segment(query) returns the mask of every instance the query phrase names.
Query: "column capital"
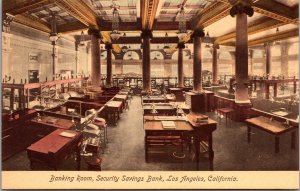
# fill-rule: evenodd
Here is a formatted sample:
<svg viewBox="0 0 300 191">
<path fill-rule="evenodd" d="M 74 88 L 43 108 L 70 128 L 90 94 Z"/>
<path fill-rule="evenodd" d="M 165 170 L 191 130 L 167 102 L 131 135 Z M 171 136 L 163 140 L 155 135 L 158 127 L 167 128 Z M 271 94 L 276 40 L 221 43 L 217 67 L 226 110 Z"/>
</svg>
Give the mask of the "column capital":
<svg viewBox="0 0 300 191">
<path fill-rule="evenodd" d="M 100 30 L 92 28 L 89 28 L 88 31 L 89 36 L 90 35 L 94 35 L 98 38 L 101 38 L 101 35 Z"/>
<path fill-rule="evenodd" d="M 199 37 L 204 37 L 205 35 L 204 30 L 202 29 L 197 29 L 199 30 L 195 30 L 191 36 L 192 38 Z"/>
<path fill-rule="evenodd" d="M 273 44 L 272 42 L 266 42 L 262 45 L 266 48 L 270 48 Z"/>
<path fill-rule="evenodd" d="M 177 45 L 178 48 L 184 49 L 185 47 L 185 43 L 181 42 L 180 41 Z"/>
<path fill-rule="evenodd" d="M 152 30 L 142 30 L 141 37 L 144 38 L 146 37 L 153 38 L 153 35 Z"/>
<path fill-rule="evenodd" d="M 219 49 L 220 48 L 219 44 L 215 44 L 217 43 L 213 44 L 213 48 L 215 49 Z"/>
<path fill-rule="evenodd" d="M 111 49 L 112 49 L 112 44 L 110 43 L 106 43 L 105 45 L 105 49 L 108 49 L 106 50 Z"/>
<path fill-rule="evenodd" d="M 254 12 L 253 8 L 251 7 L 251 3 L 247 1 L 243 0 L 239 0 L 234 4 L 233 4 L 232 8 L 230 10 L 230 15 L 233 17 L 238 14 L 242 14 L 244 13 L 250 17 L 253 16 Z"/>
</svg>

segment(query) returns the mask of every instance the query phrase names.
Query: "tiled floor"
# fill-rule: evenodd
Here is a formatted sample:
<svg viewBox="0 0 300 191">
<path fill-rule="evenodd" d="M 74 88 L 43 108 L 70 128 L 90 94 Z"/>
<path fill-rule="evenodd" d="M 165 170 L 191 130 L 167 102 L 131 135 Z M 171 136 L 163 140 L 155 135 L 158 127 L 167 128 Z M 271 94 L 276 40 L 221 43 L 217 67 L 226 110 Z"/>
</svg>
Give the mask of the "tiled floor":
<svg viewBox="0 0 300 191">
<path fill-rule="evenodd" d="M 259 130 L 253 129 L 252 141 L 249 145 L 247 142 L 247 129 L 245 124 L 236 122 L 229 121 L 226 127 L 225 123 L 225 119 L 219 120 L 214 113 L 207 113 L 212 118 L 218 120 L 218 128 L 213 134 L 215 156 L 214 161 L 214 170 L 218 171 L 245 170 L 249 171 L 256 170 L 298 170 L 299 166 L 298 145 L 298 134 L 297 137 L 297 145 L 296 150 L 291 150 L 290 145 L 290 134 L 282 135 L 280 141 L 280 153 L 274 154 L 274 137 Z M 191 160 L 192 156 L 186 149 L 186 158 L 182 159 L 173 158 L 172 154 L 175 148 L 170 148 L 169 153 L 152 155 L 148 163 L 145 162 L 144 145 L 144 136 L 141 101 L 141 98 L 136 96 L 131 102 L 128 109 L 121 114 L 121 118 L 116 125 L 108 127 L 108 135 L 109 141 L 102 157 L 103 161 L 102 166 L 103 171 L 115 170 L 126 171 L 139 171 L 196 170 L 196 164 Z M 3 162 L 2 166 L 4 170 L 29 170 L 29 162 L 25 151 L 22 152 Z M 209 164 L 206 158 L 202 157 L 200 163 L 200 170 L 209 170 Z M 74 162 L 70 161 L 66 161 L 62 169 L 65 170 L 75 170 Z M 82 162 L 82 170 L 86 170 L 85 162 Z"/>
</svg>

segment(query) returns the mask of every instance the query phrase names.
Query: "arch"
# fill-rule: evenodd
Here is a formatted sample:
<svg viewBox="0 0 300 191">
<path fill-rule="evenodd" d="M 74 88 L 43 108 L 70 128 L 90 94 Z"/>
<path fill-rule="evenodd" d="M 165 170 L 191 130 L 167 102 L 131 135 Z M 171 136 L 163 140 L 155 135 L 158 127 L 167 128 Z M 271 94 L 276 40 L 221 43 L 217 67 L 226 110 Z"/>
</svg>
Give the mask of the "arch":
<svg viewBox="0 0 300 191">
<path fill-rule="evenodd" d="M 162 52 L 157 50 L 153 51 L 151 51 L 150 55 L 150 59 L 153 60 L 163 60 L 164 58 L 164 56 Z"/>
<path fill-rule="evenodd" d="M 136 51 L 132 50 L 127 51 L 125 54 L 124 52 L 123 59 L 124 60 L 140 60 L 140 56 L 139 55 Z"/>
<path fill-rule="evenodd" d="M 183 50 L 183 60 L 190 60 L 191 59 L 191 55 L 190 55 L 189 51 L 185 50 Z M 174 52 L 173 53 L 171 57 L 172 60 L 178 60 L 178 50 L 177 50 Z"/>
<path fill-rule="evenodd" d="M 107 51 L 105 50 L 103 51 L 101 51 L 101 59 L 106 60 L 107 58 Z M 115 56 L 113 52 L 112 53 L 112 60 L 115 60 Z"/>
</svg>

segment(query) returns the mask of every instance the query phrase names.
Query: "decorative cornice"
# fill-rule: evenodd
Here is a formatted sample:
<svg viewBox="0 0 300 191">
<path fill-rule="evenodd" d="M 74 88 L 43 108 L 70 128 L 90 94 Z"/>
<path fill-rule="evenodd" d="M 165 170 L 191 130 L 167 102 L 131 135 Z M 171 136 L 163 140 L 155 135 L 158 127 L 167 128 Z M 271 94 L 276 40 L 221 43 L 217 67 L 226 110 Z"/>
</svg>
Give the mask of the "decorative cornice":
<svg viewBox="0 0 300 191">
<path fill-rule="evenodd" d="M 106 43 L 105 45 L 105 49 L 108 50 L 108 49 L 112 49 L 112 44 L 110 43 Z"/>
<path fill-rule="evenodd" d="M 204 37 L 205 35 L 203 28 L 202 31 L 200 28 L 199 30 L 195 30 L 191 36 L 191 38 L 200 37 Z"/>
<path fill-rule="evenodd" d="M 251 17 L 252 15 L 253 17 L 254 12 L 253 8 L 249 5 L 244 4 L 240 3 L 236 3 L 238 4 L 233 5 L 231 9 L 230 10 L 230 15 L 233 17 L 238 14 L 242 14 L 244 13 Z"/>
<path fill-rule="evenodd" d="M 101 38 L 101 34 L 99 30 L 94 28 L 89 28 L 88 33 L 89 35 L 93 35 L 97 37 L 97 38 Z"/>
<path fill-rule="evenodd" d="M 142 0 L 141 2 L 142 10 L 141 8 L 141 13 L 142 29 L 145 30 L 152 30 L 155 17 L 159 1 L 160 0 Z"/>
<path fill-rule="evenodd" d="M 181 42 L 177 44 L 177 47 L 183 49 L 185 48 L 185 44 L 182 42 Z"/>
<path fill-rule="evenodd" d="M 35 29 L 49 33 L 51 32 L 51 30 L 48 24 L 43 22 L 42 22 L 36 18 L 29 15 L 17 15 L 14 17 L 14 21 L 16 21 L 18 23 L 31 27 Z"/>
<path fill-rule="evenodd" d="M 146 37 L 153 38 L 153 35 L 152 30 L 143 30 L 141 34 L 141 37 L 144 38 Z"/>
</svg>

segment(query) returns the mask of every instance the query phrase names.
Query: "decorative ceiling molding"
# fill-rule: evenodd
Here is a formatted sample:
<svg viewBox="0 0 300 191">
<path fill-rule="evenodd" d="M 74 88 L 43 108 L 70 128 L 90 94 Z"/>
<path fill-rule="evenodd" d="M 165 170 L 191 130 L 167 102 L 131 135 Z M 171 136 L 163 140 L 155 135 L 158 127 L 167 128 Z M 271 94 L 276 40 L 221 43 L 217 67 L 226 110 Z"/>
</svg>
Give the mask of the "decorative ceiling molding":
<svg viewBox="0 0 300 191">
<path fill-rule="evenodd" d="M 28 1 L 16 2 L 16 0 L 6 0 L 8 1 L 3 1 L 3 12 L 5 12 L 9 13 L 13 15 L 17 15 L 19 14 L 26 13 L 26 12 L 37 8 L 42 7 L 49 4 L 53 2 L 53 0 L 38 0 Z M 7 7 L 6 5 L 4 2 L 7 2 Z"/>
<path fill-rule="evenodd" d="M 260 19 L 255 22 L 248 27 L 248 35 L 250 35 L 254 34 L 268 30 L 284 25 L 285 23 L 280 22 L 280 21 L 269 18 L 263 18 L 265 19 Z M 236 36 L 236 31 L 229 33 L 216 38 L 216 43 L 219 44 L 224 44 L 231 41 L 234 41 Z"/>
<path fill-rule="evenodd" d="M 55 4 L 59 7 L 67 12 L 72 16 L 87 26 L 92 27 L 98 29 L 96 18 L 97 16 L 95 12 L 87 5 L 82 1 L 80 0 L 55 0 Z"/>
<path fill-rule="evenodd" d="M 88 27 L 81 22 L 80 21 L 76 21 L 76 22 L 69 23 L 57 26 L 57 29 L 58 33 L 67 33 L 80 31 L 88 29 Z"/>
<path fill-rule="evenodd" d="M 160 0 L 142 0 L 141 7 L 141 14 L 142 30 L 152 30 L 153 25 L 155 18 L 156 13 L 159 1 Z"/>
<path fill-rule="evenodd" d="M 193 22 L 196 30 L 197 29 L 203 29 L 203 28 L 208 26 L 229 15 L 229 11 L 231 7 L 229 4 L 225 4 L 220 2 L 216 2 L 211 4 L 197 15 L 193 20 Z"/>
<path fill-rule="evenodd" d="M 248 42 L 248 46 L 254 46 L 260 44 L 262 44 L 268 42 L 272 42 L 285 39 L 291 38 L 299 36 L 299 32 L 297 27 L 296 29 L 288 30 L 289 31 L 280 32 L 277 34 L 270 35 L 257 39 L 252 40 Z"/>
<path fill-rule="evenodd" d="M 49 33 L 51 32 L 51 30 L 49 24 L 42 22 L 38 19 L 34 17 L 29 15 L 24 14 L 22 15 L 17 15 L 14 17 L 14 21 L 21 24 L 31 27 L 35 29 Z"/>
</svg>

